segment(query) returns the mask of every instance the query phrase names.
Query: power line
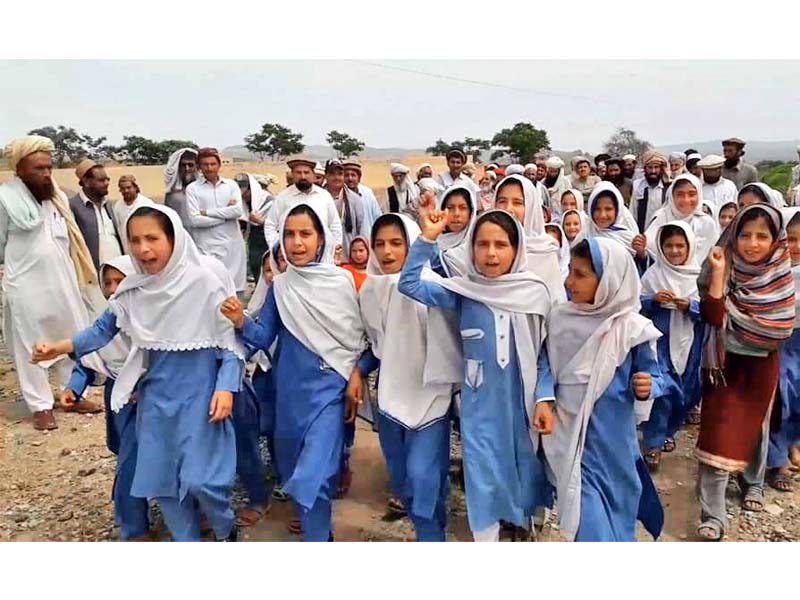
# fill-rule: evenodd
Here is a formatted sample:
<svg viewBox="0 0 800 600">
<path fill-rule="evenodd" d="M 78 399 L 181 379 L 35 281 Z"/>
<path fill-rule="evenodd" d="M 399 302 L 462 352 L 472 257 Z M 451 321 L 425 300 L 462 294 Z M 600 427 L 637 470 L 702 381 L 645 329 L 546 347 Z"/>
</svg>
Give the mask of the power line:
<svg viewBox="0 0 800 600">
<path fill-rule="evenodd" d="M 351 59 L 350 62 L 353 62 L 384 69 L 414 74 L 427 77 L 500 89 L 517 92 L 560 98 L 569 98 L 575 100 L 587 101 L 595 103 L 602 103 L 620 106 L 630 106 L 608 100 L 594 98 L 583 95 L 564 94 L 542 90 L 512 86 L 490 82 L 428 72 L 410 68 L 388 65 L 380 63 L 376 63 L 364 60 Z"/>
</svg>

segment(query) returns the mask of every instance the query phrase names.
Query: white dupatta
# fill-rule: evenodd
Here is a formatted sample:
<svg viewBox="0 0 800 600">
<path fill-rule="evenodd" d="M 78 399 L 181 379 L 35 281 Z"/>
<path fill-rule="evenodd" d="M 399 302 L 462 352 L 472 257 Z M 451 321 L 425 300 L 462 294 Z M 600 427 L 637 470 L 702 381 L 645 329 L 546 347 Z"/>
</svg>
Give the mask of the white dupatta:
<svg viewBox="0 0 800 600">
<path fill-rule="evenodd" d="M 594 264 L 601 265 L 602 273 L 593 304 L 578 304 L 570 302 L 554 306 L 548 322 L 547 350 L 557 389 L 556 409 L 558 422 L 553 434 L 543 437 L 545 452 L 556 479 L 559 521 L 562 532 L 570 539 L 574 539 L 580 522 L 581 486 L 581 463 L 589 421 L 595 404 L 611 383 L 619 366 L 624 362 L 633 347 L 646 342 L 654 342 L 661 335 L 649 320 L 639 314 L 641 285 L 633 258 L 622 245 L 612 240 L 597 238 L 588 240 Z M 636 401 L 648 408 L 647 403 Z"/>
</svg>

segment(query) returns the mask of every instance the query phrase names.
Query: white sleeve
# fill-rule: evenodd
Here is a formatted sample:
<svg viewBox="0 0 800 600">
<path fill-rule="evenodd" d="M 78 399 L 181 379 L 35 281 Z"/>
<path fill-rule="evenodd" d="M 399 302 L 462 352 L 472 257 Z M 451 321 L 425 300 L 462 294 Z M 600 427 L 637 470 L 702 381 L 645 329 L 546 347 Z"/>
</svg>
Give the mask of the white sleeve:
<svg viewBox="0 0 800 600">
<path fill-rule="evenodd" d="M 221 224 L 221 220 L 217 218 L 206 216 L 200 214 L 199 202 L 194 187 L 190 185 L 185 191 L 186 205 L 186 210 L 193 227 L 198 228 L 206 228 L 215 226 Z"/>
<path fill-rule="evenodd" d="M 283 205 L 282 199 L 278 196 L 276 196 L 270 205 L 267 211 L 264 227 L 265 238 L 268 244 L 270 249 L 273 247 L 278 240 L 278 226 L 277 221 L 279 217 L 279 207 Z"/>
<path fill-rule="evenodd" d="M 0 263 L 4 263 L 4 255 L 6 244 L 7 245 L 9 220 L 4 206 L 0 203 Z"/>
<path fill-rule="evenodd" d="M 211 208 L 206 210 L 206 216 L 224 220 L 238 220 L 243 216 L 244 212 L 243 203 L 241 195 L 241 191 L 238 185 L 235 184 L 227 186 L 232 188 L 231 199 L 237 200 L 237 203 L 233 205 L 227 205 L 227 200 L 225 206 Z"/>
<path fill-rule="evenodd" d="M 339 245 L 343 245 L 343 230 L 340 218 L 333 200 L 328 193 L 328 197 L 326 201 L 328 208 L 328 226 L 333 236 L 335 244 Z"/>
</svg>

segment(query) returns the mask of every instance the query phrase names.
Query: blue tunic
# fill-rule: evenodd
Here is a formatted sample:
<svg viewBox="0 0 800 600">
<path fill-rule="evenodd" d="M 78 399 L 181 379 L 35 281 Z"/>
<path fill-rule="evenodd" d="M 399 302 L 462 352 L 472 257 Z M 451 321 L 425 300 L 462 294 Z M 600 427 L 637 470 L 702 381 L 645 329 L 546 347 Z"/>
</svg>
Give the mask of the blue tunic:
<svg viewBox="0 0 800 600">
<path fill-rule="evenodd" d="M 276 463 L 283 489 L 301 507 L 310 511 L 318 499 L 328 503 L 335 496 L 342 456 L 344 439 L 344 394 L 347 381 L 317 355 L 303 345 L 282 323 L 273 290 L 271 286 L 257 323 L 247 316 L 243 329 L 237 332 L 249 346 L 263 350 L 270 348 L 277 335 L 281 356 L 273 368 L 276 389 L 274 442 Z"/>
<path fill-rule="evenodd" d="M 472 531 L 481 531 L 503 520 L 525 528 L 538 506 L 551 506 L 553 490 L 546 478 L 543 463 L 538 456 L 530 436 L 521 376 L 513 335 L 509 342 L 509 359 L 504 369 L 498 364 L 497 355 L 494 314 L 486 305 L 460 296 L 435 282 L 420 280 L 422 268 L 436 254 L 437 246 L 419 237 L 411 248 L 399 282 L 399 291 L 423 304 L 454 310 L 459 313 L 465 369 L 465 377 L 461 390 L 461 433 L 469 526 Z M 537 400 L 554 398 L 554 389 L 546 353 L 542 348 L 538 360 L 538 376 L 535 396 Z"/>
<path fill-rule="evenodd" d="M 145 498 L 168 497 L 183 500 L 187 494 L 195 495 L 199 488 L 213 491 L 221 496 L 229 495 L 234 483 L 236 454 L 234 429 L 230 418 L 217 423 L 209 423 L 209 405 L 215 390 L 239 392 L 244 364 L 230 350 L 204 349 L 188 351 L 149 351 L 148 369 L 138 384 L 137 422 L 138 442 L 137 464 L 147 466 L 136 470 L 131 492 L 133 496 Z M 96 322 L 73 340 L 75 355 L 81 356 L 106 346 L 118 331 L 116 317 L 107 309 Z"/>
<path fill-rule="evenodd" d="M 778 390 L 779 394 L 773 413 L 780 408 L 779 428 L 770 433 L 770 437 L 767 467 L 772 468 L 780 468 L 788 465 L 788 453 L 791 445 L 800 441 L 800 329 L 795 329 L 791 337 L 785 342 L 780 351 L 779 376 Z"/>
<path fill-rule="evenodd" d="M 108 449 L 117 456 L 112 496 L 114 504 L 115 521 L 120 527 L 122 540 L 144 536 L 149 532 L 148 502 L 144 499 L 132 497 L 130 493 L 131 487 L 136 470 L 136 457 L 138 450 L 136 431 L 136 402 L 129 402 L 117 414 L 110 409 L 110 400 L 115 380 L 107 377 L 104 386 L 104 399 L 106 422 L 106 442 Z M 85 367 L 76 361 L 71 377 L 66 387 L 81 397 L 88 386 L 94 385 L 97 375 L 94 371 Z M 75 337 L 80 345 L 82 332 Z"/>
<path fill-rule="evenodd" d="M 661 394 L 655 398 L 649 420 L 642 425 L 645 448 L 650 449 L 654 448 L 661 449 L 667 438 L 672 438 L 681 427 L 688 412 L 700 402 L 700 366 L 704 329 L 704 325 L 701 318 L 699 300 L 691 300 L 688 314 L 694 325 L 694 338 L 684 374 L 680 376 L 674 369 L 670 355 L 670 319 L 673 311 L 664 308 L 653 300 L 653 294 L 641 295 L 642 314 L 651 319 L 655 326 L 663 335 L 657 342 L 658 361 L 661 368 L 662 383 Z"/>
<path fill-rule="evenodd" d="M 637 439 L 634 406 L 635 398 L 630 384 L 633 373 L 642 372 L 651 373 L 654 398 L 660 394 L 661 378 L 658 363 L 648 343 L 634 347 L 615 374 L 609 386 L 595 404 L 588 425 L 581 465 L 581 512 L 576 541 L 635 541 L 635 525 L 637 517 L 654 537 L 658 537 L 663 526 L 664 514 L 657 492 L 641 454 Z"/>
</svg>

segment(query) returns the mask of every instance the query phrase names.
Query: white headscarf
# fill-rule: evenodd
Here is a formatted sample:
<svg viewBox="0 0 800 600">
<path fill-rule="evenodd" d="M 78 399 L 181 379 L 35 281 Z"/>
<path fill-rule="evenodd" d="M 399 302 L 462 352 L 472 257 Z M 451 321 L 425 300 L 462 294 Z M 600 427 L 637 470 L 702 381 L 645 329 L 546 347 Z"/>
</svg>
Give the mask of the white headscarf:
<svg viewBox="0 0 800 600">
<path fill-rule="evenodd" d="M 525 205 L 525 216 L 523 224 L 526 252 L 529 257 L 527 264 L 530 271 L 540 276 L 547 285 L 553 301 L 558 302 L 566 299 L 561 278 L 558 260 L 560 249 L 555 240 L 550 236 L 546 234 L 544 228 L 545 224 L 542 206 L 542 199 L 538 189 L 530 180 L 521 175 L 510 175 L 501 180 L 496 187 L 493 206 L 496 206 L 497 194 L 504 184 L 511 180 L 519 182 L 522 188 Z"/>
<path fill-rule="evenodd" d="M 700 265 L 696 257 L 697 242 L 692 228 L 684 221 L 674 221 L 660 226 L 655 232 L 657 253 L 655 262 L 645 273 L 642 278 L 642 291 L 646 294 L 654 294 L 663 290 L 672 291 L 678 298 L 693 300 L 700 299 L 696 281 L 700 273 Z M 676 372 L 681 376 L 685 371 L 694 338 L 694 324 L 688 315 L 671 304 L 662 306 L 671 310 L 669 338 L 670 358 Z M 667 226 L 675 226 L 682 230 L 688 242 L 689 250 L 686 262 L 682 265 L 672 265 L 664 255 L 661 242 L 662 232 Z"/>
<path fill-rule="evenodd" d="M 564 211 L 562 203 L 563 196 L 568 193 L 571 193 L 575 198 L 578 211 L 585 212 L 585 206 L 584 197 L 581 191 L 574 188 L 570 188 L 561 193 L 558 198 L 557 202 L 552 202 L 551 205 L 553 212 L 554 220 L 560 221 Z"/>
<path fill-rule="evenodd" d="M 595 404 L 611 383 L 616 373 L 633 348 L 645 342 L 652 343 L 661 336 L 650 320 L 639 314 L 641 286 L 633 258 L 622 245 L 609 239 L 595 238 L 589 240 L 593 264 L 601 266 L 600 281 L 592 304 L 566 303 L 554 306 L 548 321 L 547 350 L 557 389 L 556 409 L 559 422 L 552 435 L 542 437 L 548 461 L 556 475 L 558 510 L 561 529 L 568 538 L 574 539 L 580 522 L 581 488 L 581 463 L 589 421 Z"/>
<path fill-rule="evenodd" d="M 625 247 L 632 256 L 636 253 L 632 246 L 633 239 L 638 233 L 638 226 L 635 220 L 625 205 L 621 193 L 615 185 L 606 181 L 601 181 L 591 192 L 588 204 L 588 224 L 587 237 L 613 239 Z M 602 192 L 610 192 L 616 200 L 617 215 L 615 221 L 609 228 L 601 229 L 595 222 L 593 216 L 594 205 L 597 198 Z"/>
<path fill-rule="evenodd" d="M 568 209 L 562 216 L 561 224 L 562 226 L 562 230 L 564 229 L 563 225 L 567 215 L 574 213 L 580 218 L 580 230 L 573 240 L 568 241 L 569 247 L 571 248 L 581 241 L 586 238 L 588 227 L 588 223 L 589 219 L 585 213 L 581 211 L 573 209 Z M 565 240 L 567 239 L 565 234 Z"/>
<path fill-rule="evenodd" d="M 160 273 L 153 275 L 146 274 L 139 261 L 133 258 L 135 272 L 125 278 L 109 302 L 109 307 L 116 317 L 118 328 L 131 338 L 132 348 L 115 384 L 111 400 L 112 409 L 116 412 L 127 402 L 144 368 L 145 350 L 170 351 L 182 351 L 215 348 L 232 351 L 243 360 L 245 354 L 242 344 L 238 341 L 230 321 L 221 314 L 219 307 L 226 298 L 236 295 L 235 286 L 228 271 L 222 263 L 215 258 L 201 254 L 183 226 L 179 216 L 174 210 L 161 205 L 147 207 L 160 212 L 169 217 L 174 233 L 174 245 L 169 261 Z"/>
<path fill-rule="evenodd" d="M 464 229 L 458 233 L 443 232 L 437 239 L 437 243 L 440 250 L 443 264 L 449 276 L 463 275 L 467 272 L 468 251 L 466 241 L 468 232 L 477 215 L 476 198 L 471 188 L 462 183 L 456 183 L 443 192 L 438 208 L 444 210 L 446 201 L 452 193 L 458 190 L 466 192 L 468 196 L 471 213 L 469 220 Z"/>
<path fill-rule="evenodd" d="M 452 312 L 425 306 L 401 294 L 397 288 L 401 273 L 384 274 L 375 253 L 371 251 L 367 269 L 368 276 L 362 286 L 359 298 L 361 312 L 373 352 L 381 361 L 378 394 L 380 409 L 408 428 L 417 429 L 446 415 L 451 402 L 452 385 L 461 381 L 463 373 L 457 315 Z M 400 222 L 405 231 L 409 249 L 420 233 L 419 227 L 406 215 L 390 214 L 379 217 L 373 229 L 374 236 L 379 222 Z M 426 280 L 441 281 L 440 277 L 426 267 L 422 275 Z"/>
<path fill-rule="evenodd" d="M 689 173 L 683 173 L 675 178 L 667 190 L 665 205 L 656 212 L 645 232 L 647 240 L 647 249 L 650 255 L 655 259 L 658 253 L 657 232 L 662 225 L 676 221 L 683 221 L 690 225 L 695 235 L 697 248 L 697 256 L 699 261 L 704 260 L 719 238 L 719 227 L 716 221 L 702 210 L 702 184 L 698 178 Z M 698 195 L 698 204 L 690 215 L 685 215 L 679 212 L 674 203 L 673 193 L 674 185 L 683 180 L 688 180 L 695 188 Z"/>
<path fill-rule="evenodd" d="M 441 280 L 440 285 L 462 296 L 485 305 L 494 313 L 501 312 L 511 313 L 510 317 L 523 385 L 525 405 L 530 423 L 533 415 L 539 348 L 545 336 L 543 323 L 550 311 L 551 300 L 547 285 L 542 279 L 528 270 L 526 253 L 521 249 L 526 236 L 521 224 L 507 212 L 499 209 L 491 209 L 478 217 L 472 224 L 467 235 L 468 261 L 466 275 Z M 490 215 L 498 213 L 509 217 L 516 227 L 520 245 L 509 273 L 495 278 L 488 278 L 479 273 L 474 263 L 473 243 L 475 235 L 481 223 Z M 531 431 L 532 441 L 538 447 L 538 435 Z M 497 357 L 498 365 L 505 367 Z"/>
<path fill-rule="evenodd" d="M 319 261 L 298 267 L 288 262 L 286 272 L 276 275 L 273 280 L 274 293 L 281 320 L 290 333 L 347 381 L 365 346 L 364 331 L 354 281 L 351 273 L 334 265 L 333 258 L 335 247 L 332 235 L 325 225 L 325 219 L 306 203 L 297 204 L 312 209 L 323 229 L 323 241 Z M 296 207 L 283 215 L 280 230 L 280 242 L 284 257 L 289 256 L 285 249 L 283 232 L 287 220 Z"/>
<path fill-rule="evenodd" d="M 247 306 L 247 311 L 254 319 L 258 316 L 266 300 L 267 294 L 270 286 L 267 284 L 264 273 L 263 264 L 264 259 L 269 256 L 272 260 L 271 253 L 269 249 L 262 254 L 260 273 L 256 286 Z M 277 268 L 272 273 L 277 274 Z"/>
<path fill-rule="evenodd" d="M 121 331 L 110 342 L 96 353 L 102 358 L 102 365 L 105 369 L 102 374 L 113 379 L 117 378 L 130 352 L 131 344 L 129 337 Z M 136 272 L 130 255 L 121 255 L 101 264 L 99 271 L 99 280 L 101 287 L 103 283 L 104 273 L 107 267 L 111 267 L 121 272 L 126 278 Z M 93 368 L 97 363 L 88 363 L 84 365 Z"/>
<path fill-rule="evenodd" d="M 164 171 L 164 180 L 166 194 L 175 191 L 179 191 L 183 189 L 183 184 L 179 175 L 179 168 L 180 160 L 184 153 L 190 152 L 197 156 L 197 149 L 186 147 L 175 151 L 170 156 Z"/>
<path fill-rule="evenodd" d="M 559 266 L 563 282 L 569 274 L 570 254 L 570 243 L 566 240 L 566 235 L 561 224 L 554 222 L 546 224 L 545 229 L 549 227 L 557 229 L 561 237 L 559 253 Z"/>
<path fill-rule="evenodd" d="M 757 188 L 762 192 L 766 199 L 767 203 L 780 210 L 786 206 L 785 201 L 782 194 L 781 194 L 766 184 L 759 182 L 745 184 L 739 192 L 738 191 L 737 199 L 752 186 Z"/>
<path fill-rule="evenodd" d="M 260 183 L 252 173 L 246 173 L 251 193 L 251 210 L 265 218 L 269 207 L 269 195 L 262 187 Z"/>
<path fill-rule="evenodd" d="M 442 193 L 443 189 L 441 185 L 433 178 L 421 178 L 416 184 L 421 192 L 427 191 L 431 191 L 435 193 L 437 197 Z"/>
</svg>

